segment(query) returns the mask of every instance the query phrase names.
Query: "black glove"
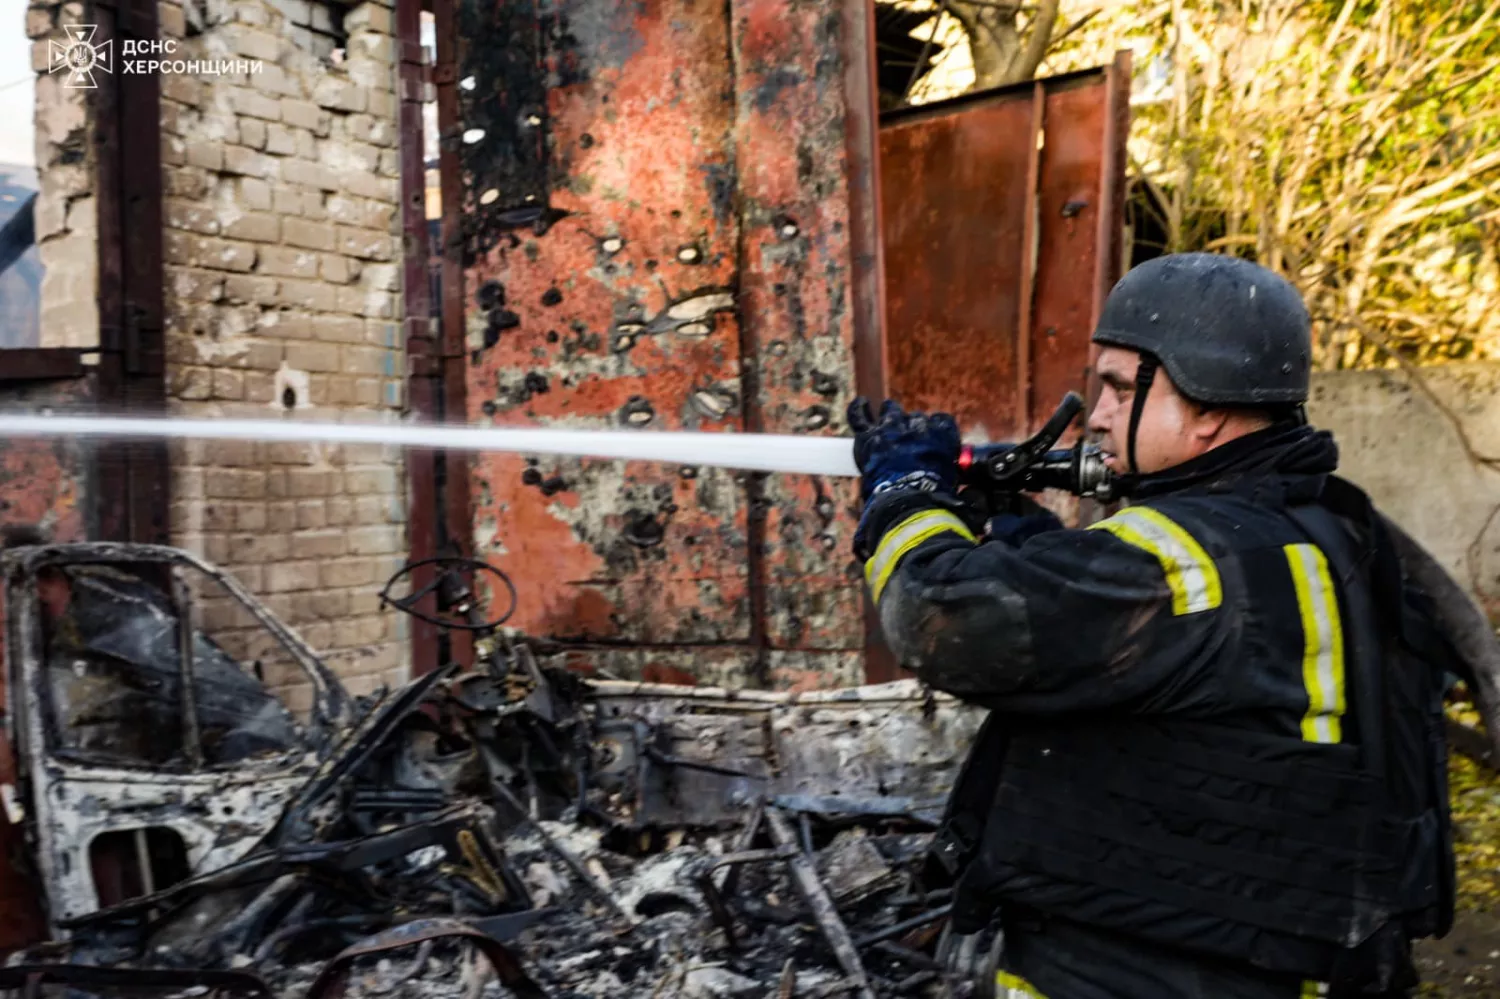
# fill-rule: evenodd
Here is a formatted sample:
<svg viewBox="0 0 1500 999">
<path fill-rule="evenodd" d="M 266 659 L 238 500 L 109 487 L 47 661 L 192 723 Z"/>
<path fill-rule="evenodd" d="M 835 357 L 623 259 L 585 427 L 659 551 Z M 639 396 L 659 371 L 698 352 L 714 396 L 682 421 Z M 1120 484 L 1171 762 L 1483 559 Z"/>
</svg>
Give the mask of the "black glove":
<svg viewBox="0 0 1500 999">
<path fill-rule="evenodd" d="M 929 415 L 918 412 L 908 414 L 892 399 L 883 404 L 878 422 L 874 418 L 868 400 L 860 396 L 849 405 L 847 416 L 850 426 L 856 432 L 854 455 L 862 477 L 862 497 L 866 500 L 892 489 L 953 492 L 956 487 L 961 440 L 958 428 L 951 415 L 943 413 Z"/>
<path fill-rule="evenodd" d="M 1043 532 L 1063 529 L 1064 525 L 1056 515 L 1024 494 L 1013 493 L 1005 495 L 1005 501 L 992 510 L 992 515 L 987 526 L 987 533 L 990 539 L 999 541 L 1012 547 L 1019 547 L 1032 537 Z"/>
<path fill-rule="evenodd" d="M 876 422 L 867 399 L 859 396 L 848 406 L 847 419 L 855 434 L 854 459 L 861 472 L 861 493 L 866 505 L 854 537 L 854 551 L 864 559 L 878 538 L 870 538 L 871 511 L 888 497 L 941 493 L 952 495 L 956 489 L 961 441 L 958 427 L 950 414 L 906 413 L 896 402 L 887 399 Z"/>
</svg>

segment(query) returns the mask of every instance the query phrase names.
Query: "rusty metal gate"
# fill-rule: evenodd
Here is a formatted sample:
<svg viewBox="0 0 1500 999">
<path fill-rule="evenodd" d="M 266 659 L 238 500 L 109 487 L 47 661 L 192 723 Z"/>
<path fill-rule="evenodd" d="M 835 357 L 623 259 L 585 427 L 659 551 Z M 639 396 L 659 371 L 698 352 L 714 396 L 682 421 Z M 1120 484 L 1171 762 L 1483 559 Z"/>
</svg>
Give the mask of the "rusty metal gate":
<svg viewBox="0 0 1500 999">
<path fill-rule="evenodd" d="M 963 428 L 991 440 L 1018 439 L 1041 425 L 1067 390 L 1089 394 L 1090 335 L 1105 294 L 1122 272 L 1123 158 L 1128 122 L 1130 55 L 1122 52 L 1110 67 L 1023 84 L 893 114 L 884 119 L 881 135 L 884 225 L 889 300 L 887 341 L 889 389 L 911 407 L 953 411 Z"/>
<path fill-rule="evenodd" d="M 465 401 L 470 419 L 500 425 L 845 434 L 844 407 L 856 392 L 954 409 L 989 434 L 1011 434 L 1087 378 L 1087 329 L 1099 297 L 1118 271 L 1120 164 L 1128 64 L 914 111 L 877 125 L 869 0 L 812 5 L 783 0 L 604 2 L 600 0 L 462 0 L 448 25 L 439 5 L 438 99 L 442 124 L 446 271 L 445 330 L 468 355 Z M 475 552 L 511 574 L 521 594 L 512 626 L 556 643 L 576 669 L 633 678 L 785 685 L 856 682 L 891 672 L 866 656 L 866 605 L 850 541 L 858 510 L 854 482 L 826 477 L 736 475 L 711 469 L 487 455 L 469 469 Z"/>
</svg>

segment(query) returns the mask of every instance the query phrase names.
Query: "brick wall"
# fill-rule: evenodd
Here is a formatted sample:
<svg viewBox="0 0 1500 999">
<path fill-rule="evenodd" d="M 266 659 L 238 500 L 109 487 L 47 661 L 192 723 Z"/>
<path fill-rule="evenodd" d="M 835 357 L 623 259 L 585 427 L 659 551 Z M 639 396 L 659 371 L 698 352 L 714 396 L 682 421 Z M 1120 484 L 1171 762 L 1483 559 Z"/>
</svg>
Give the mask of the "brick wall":
<svg viewBox="0 0 1500 999">
<path fill-rule="evenodd" d="M 26 11 L 26 31 L 32 42 L 32 66 L 36 73 L 35 156 L 40 184 L 34 218 L 39 256 L 44 269 L 40 292 L 40 347 L 90 347 L 98 344 L 97 277 L 98 264 L 97 213 L 87 88 L 67 88 L 68 73 L 49 74 L 49 43 L 68 41 L 62 27 L 86 23 L 83 3 L 33 3 Z"/>
<path fill-rule="evenodd" d="M 398 252 L 398 165 L 392 11 L 382 0 L 341 8 L 295 0 L 161 3 L 163 38 L 180 39 L 186 58 L 262 60 L 260 74 L 163 77 L 168 389 L 174 411 L 200 416 L 391 421 L 403 406 Z M 174 542 L 230 570 L 319 651 L 357 694 L 406 677 L 408 623 L 399 615 L 380 612 L 376 595 L 385 578 L 405 561 L 404 482 L 400 451 L 388 448 L 191 441 L 174 452 Z M 294 704 L 306 699 L 306 691 L 288 690 Z"/>
</svg>

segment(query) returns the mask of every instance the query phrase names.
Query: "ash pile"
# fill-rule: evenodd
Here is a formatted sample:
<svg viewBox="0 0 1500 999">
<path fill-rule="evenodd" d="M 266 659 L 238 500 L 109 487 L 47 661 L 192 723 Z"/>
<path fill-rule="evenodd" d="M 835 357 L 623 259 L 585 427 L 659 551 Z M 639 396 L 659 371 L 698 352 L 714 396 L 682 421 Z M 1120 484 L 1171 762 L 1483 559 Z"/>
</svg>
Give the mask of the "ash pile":
<svg viewBox="0 0 1500 999">
<path fill-rule="evenodd" d="M 12 956 L 0 973 L 0 989 L 56 983 L 76 993 L 215 991 L 313 999 L 340 994 L 497 999 L 502 996 L 889 996 L 938 994 L 944 980 L 933 954 L 949 897 L 923 877 L 927 846 L 984 713 L 908 682 L 796 694 L 584 679 L 473 613 L 462 578 L 446 571 L 447 598 L 479 638 L 476 670 L 441 669 L 373 699 L 350 699 L 306 647 L 228 576 L 183 551 L 135 545 L 67 545 L 12 550 L 4 555 L 13 690 L 12 723 L 22 778 L 9 817 L 24 828 L 48 910 L 52 941 Z M 318 699 L 308 721 L 292 724 L 230 647 L 199 626 L 188 573 L 209 574 L 312 676 Z M 184 738 L 147 771 L 107 759 L 111 726 L 140 725 L 159 698 L 189 715 Z"/>
</svg>

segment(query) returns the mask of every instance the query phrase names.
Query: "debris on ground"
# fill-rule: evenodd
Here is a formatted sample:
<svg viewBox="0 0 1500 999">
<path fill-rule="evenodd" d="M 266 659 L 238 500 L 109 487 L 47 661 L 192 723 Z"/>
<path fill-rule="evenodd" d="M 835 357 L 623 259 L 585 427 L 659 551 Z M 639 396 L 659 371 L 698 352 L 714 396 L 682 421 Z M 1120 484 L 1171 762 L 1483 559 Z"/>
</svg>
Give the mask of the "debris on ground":
<svg viewBox="0 0 1500 999">
<path fill-rule="evenodd" d="M 939 978 L 931 949 L 948 900 L 922 880 L 925 848 L 984 713 L 906 682 L 829 691 L 786 693 L 590 680 L 551 665 L 524 640 L 478 618 L 461 574 L 445 573 L 436 581 L 479 638 L 476 670 L 439 669 L 379 698 L 350 699 L 306 647 L 227 576 L 183 551 L 136 545 L 85 544 L 12 549 L 3 555 L 15 682 L 22 784 L 6 795 L 36 848 L 54 939 L 11 958 L 0 985 L 34 979 L 89 987 L 178 989 L 185 983 L 302 999 L 350 993 L 384 996 L 862 996 L 919 995 Z M 310 677 L 317 696 L 308 716 L 296 720 L 266 691 L 260 654 L 277 645 Z M 265 641 L 220 642 L 198 625 L 213 604 L 210 583 L 238 601 L 237 618 Z M 114 736 L 145 718 L 154 721 L 132 744 Z"/>
<path fill-rule="evenodd" d="M 793 694 L 584 679 L 478 615 L 462 573 L 448 568 L 397 606 L 411 611 L 426 594 L 478 636 L 476 669 L 444 668 L 377 697 L 352 699 L 306 646 L 230 578 L 185 552 L 152 546 L 87 544 L 10 549 L 2 557 L 20 784 L 0 788 L 7 817 L 26 831 L 49 910 L 53 940 L 12 957 L 0 973 L 0 990 L 57 983 L 77 994 L 261 995 L 267 999 L 583 997 L 881 997 L 938 995 L 947 983 L 933 955 L 952 895 L 929 876 L 925 852 L 984 712 L 909 682 Z M 1459 918 L 1449 938 L 1418 947 L 1429 996 L 1495 996 L 1500 955 L 1500 785 L 1474 707 L 1460 686 L 1450 699 L 1451 779 L 1459 872 Z M 312 707 L 295 718 L 267 686 L 265 662 L 275 648 L 313 689 Z M 236 623 L 235 640 L 203 625 L 211 618 Z"/>
</svg>

